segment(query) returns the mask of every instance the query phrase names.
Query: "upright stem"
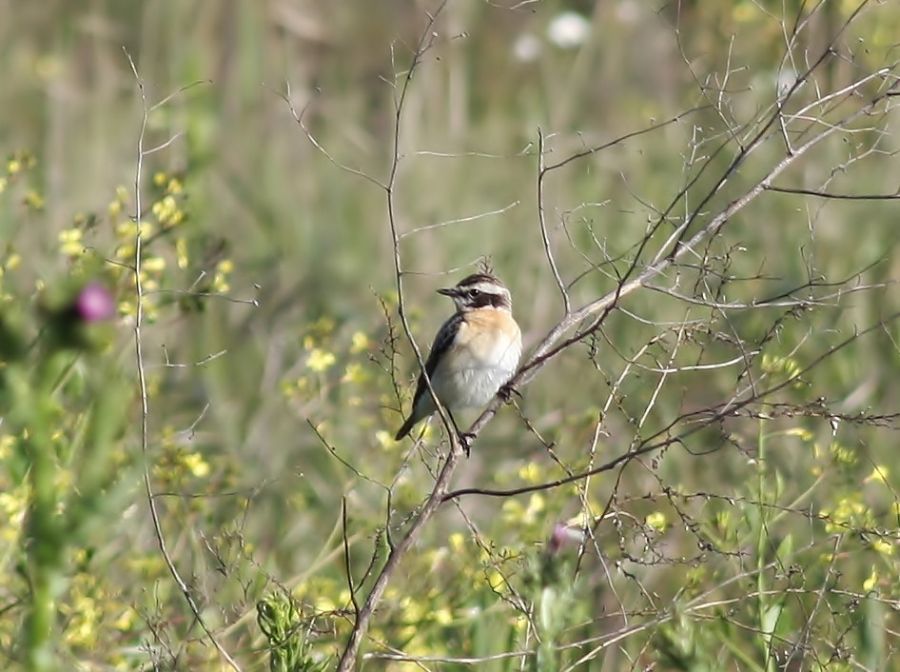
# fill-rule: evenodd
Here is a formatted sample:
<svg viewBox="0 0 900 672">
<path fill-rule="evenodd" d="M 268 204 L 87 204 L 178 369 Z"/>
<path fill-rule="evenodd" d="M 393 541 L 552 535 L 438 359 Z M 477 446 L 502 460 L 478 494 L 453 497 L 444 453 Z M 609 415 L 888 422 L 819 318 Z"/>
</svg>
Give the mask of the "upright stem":
<svg viewBox="0 0 900 672">
<path fill-rule="evenodd" d="M 765 483 L 766 471 L 766 423 L 765 419 L 760 419 L 758 428 L 757 479 L 758 522 L 757 541 L 757 570 L 758 620 L 762 633 L 762 639 L 765 647 L 764 656 L 764 668 L 769 672 L 774 669 L 770 645 L 772 633 L 767 630 L 768 600 L 766 599 L 767 591 L 765 572 L 766 563 L 765 559 L 768 542 L 768 533 L 766 517 L 767 512 Z"/>
<path fill-rule="evenodd" d="M 47 432 L 47 400 L 51 392 L 42 384 L 36 393 L 32 393 L 29 405 L 31 409 L 26 448 L 30 463 L 29 479 L 31 488 L 26 527 L 28 564 L 31 593 L 29 608 L 24 627 L 24 638 L 26 669 L 30 672 L 49 672 L 55 669 L 52 642 L 56 609 L 55 600 L 63 584 L 63 577 L 58 575 L 61 559 L 60 529 L 57 521 L 56 492 L 54 481 L 55 466 L 53 456 L 53 446 Z M 47 373 L 40 379 L 49 377 Z"/>
</svg>

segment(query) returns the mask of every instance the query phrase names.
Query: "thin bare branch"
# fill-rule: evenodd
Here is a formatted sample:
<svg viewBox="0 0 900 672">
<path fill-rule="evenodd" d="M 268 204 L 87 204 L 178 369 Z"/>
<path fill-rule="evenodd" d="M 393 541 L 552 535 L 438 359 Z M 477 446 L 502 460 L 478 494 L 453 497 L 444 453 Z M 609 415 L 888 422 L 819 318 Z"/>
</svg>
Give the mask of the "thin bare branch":
<svg viewBox="0 0 900 672">
<path fill-rule="evenodd" d="M 144 160 L 147 154 L 144 144 L 149 114 L 153 107 L 149 107 L 144 84 L 131 54 L 122 48 L 132 70 L 138 89 L 142 112 L 137 148 L 134 184 L 136 235 L 135 233 L 134 272 L 136 312 L 133 332 L 136 364 L 141 404 L 141 449 L 143 460 L 143 481 L 157 544 L 170 574 L 187 602 L 194 617 L 207 637 L 227 664 L 237 672 L 241 671 L 240 667 L 219 642 L 202 617 L 201 611 L 184 579 L 180 575 L 168 550 L 152 486 L 150 471 L 149 438 L 149 425 L 150 411 L 144 362 L 142 334 L 144 307 L 144 294 L 141 275 L 143 241 L 141 221 L 142 207 L 142 180 Z"/>
</svg>

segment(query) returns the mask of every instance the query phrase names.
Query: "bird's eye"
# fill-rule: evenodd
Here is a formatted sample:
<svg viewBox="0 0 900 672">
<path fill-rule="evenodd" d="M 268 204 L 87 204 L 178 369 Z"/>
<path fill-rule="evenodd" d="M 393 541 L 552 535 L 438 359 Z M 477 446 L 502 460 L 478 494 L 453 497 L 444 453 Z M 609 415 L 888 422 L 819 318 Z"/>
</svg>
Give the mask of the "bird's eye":
<svg viewBox="0 0 900 672">
<path fill-rule="evenodd" d="M 470 297 L 474 298 L 477 297 L 481 294 L 480 290 L 472 288 L 469 292 Z"/>
</svg>

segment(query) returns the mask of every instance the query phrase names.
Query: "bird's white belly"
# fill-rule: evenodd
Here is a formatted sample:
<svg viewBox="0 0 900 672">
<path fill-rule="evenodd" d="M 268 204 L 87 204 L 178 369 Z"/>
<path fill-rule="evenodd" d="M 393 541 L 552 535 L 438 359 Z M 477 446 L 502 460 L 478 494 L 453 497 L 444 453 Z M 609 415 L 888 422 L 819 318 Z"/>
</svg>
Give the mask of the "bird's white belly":
<svg viewBox="0 0 900 672">
<path fill-rule="evenodd" d="M 455 352 L 451 365 L 440 368 L 432 382 L 435 386 L 435 391 L 443 403 L 451 408 L 479 407 L 488 403 L 502 386 L 510 379 L 516 370 L 521 352 L 520 342 L 506 339 L 502 340 L 484 353 L 478 353 L 477 350 L 461 349 Z"/>
</svg>

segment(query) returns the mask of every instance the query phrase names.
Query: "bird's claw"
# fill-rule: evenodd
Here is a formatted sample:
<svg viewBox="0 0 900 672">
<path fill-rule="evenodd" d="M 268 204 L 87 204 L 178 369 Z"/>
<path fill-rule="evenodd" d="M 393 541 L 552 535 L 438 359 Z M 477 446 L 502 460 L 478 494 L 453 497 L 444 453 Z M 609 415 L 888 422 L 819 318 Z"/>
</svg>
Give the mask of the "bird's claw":
<svg viewBox="0 0 900 672">
<path fill-rule="evenodd" d="M 505 403 L 511 403 L 512 399 L 514 395 L 521 399 L 522 397 L 521 393 L 509 384 L 505 384 L 497 391 L 497 396 Z"/>
<path fill-rule="evenodd" d="M 472 442 L 475 440 L 476 436 L 474 433 L 468 432 L 460 432 L 458 435 L 460 444 L 463 449 L 465 454 L 467 458 L 470 457 L 470 453 Z"/>
</svg>

